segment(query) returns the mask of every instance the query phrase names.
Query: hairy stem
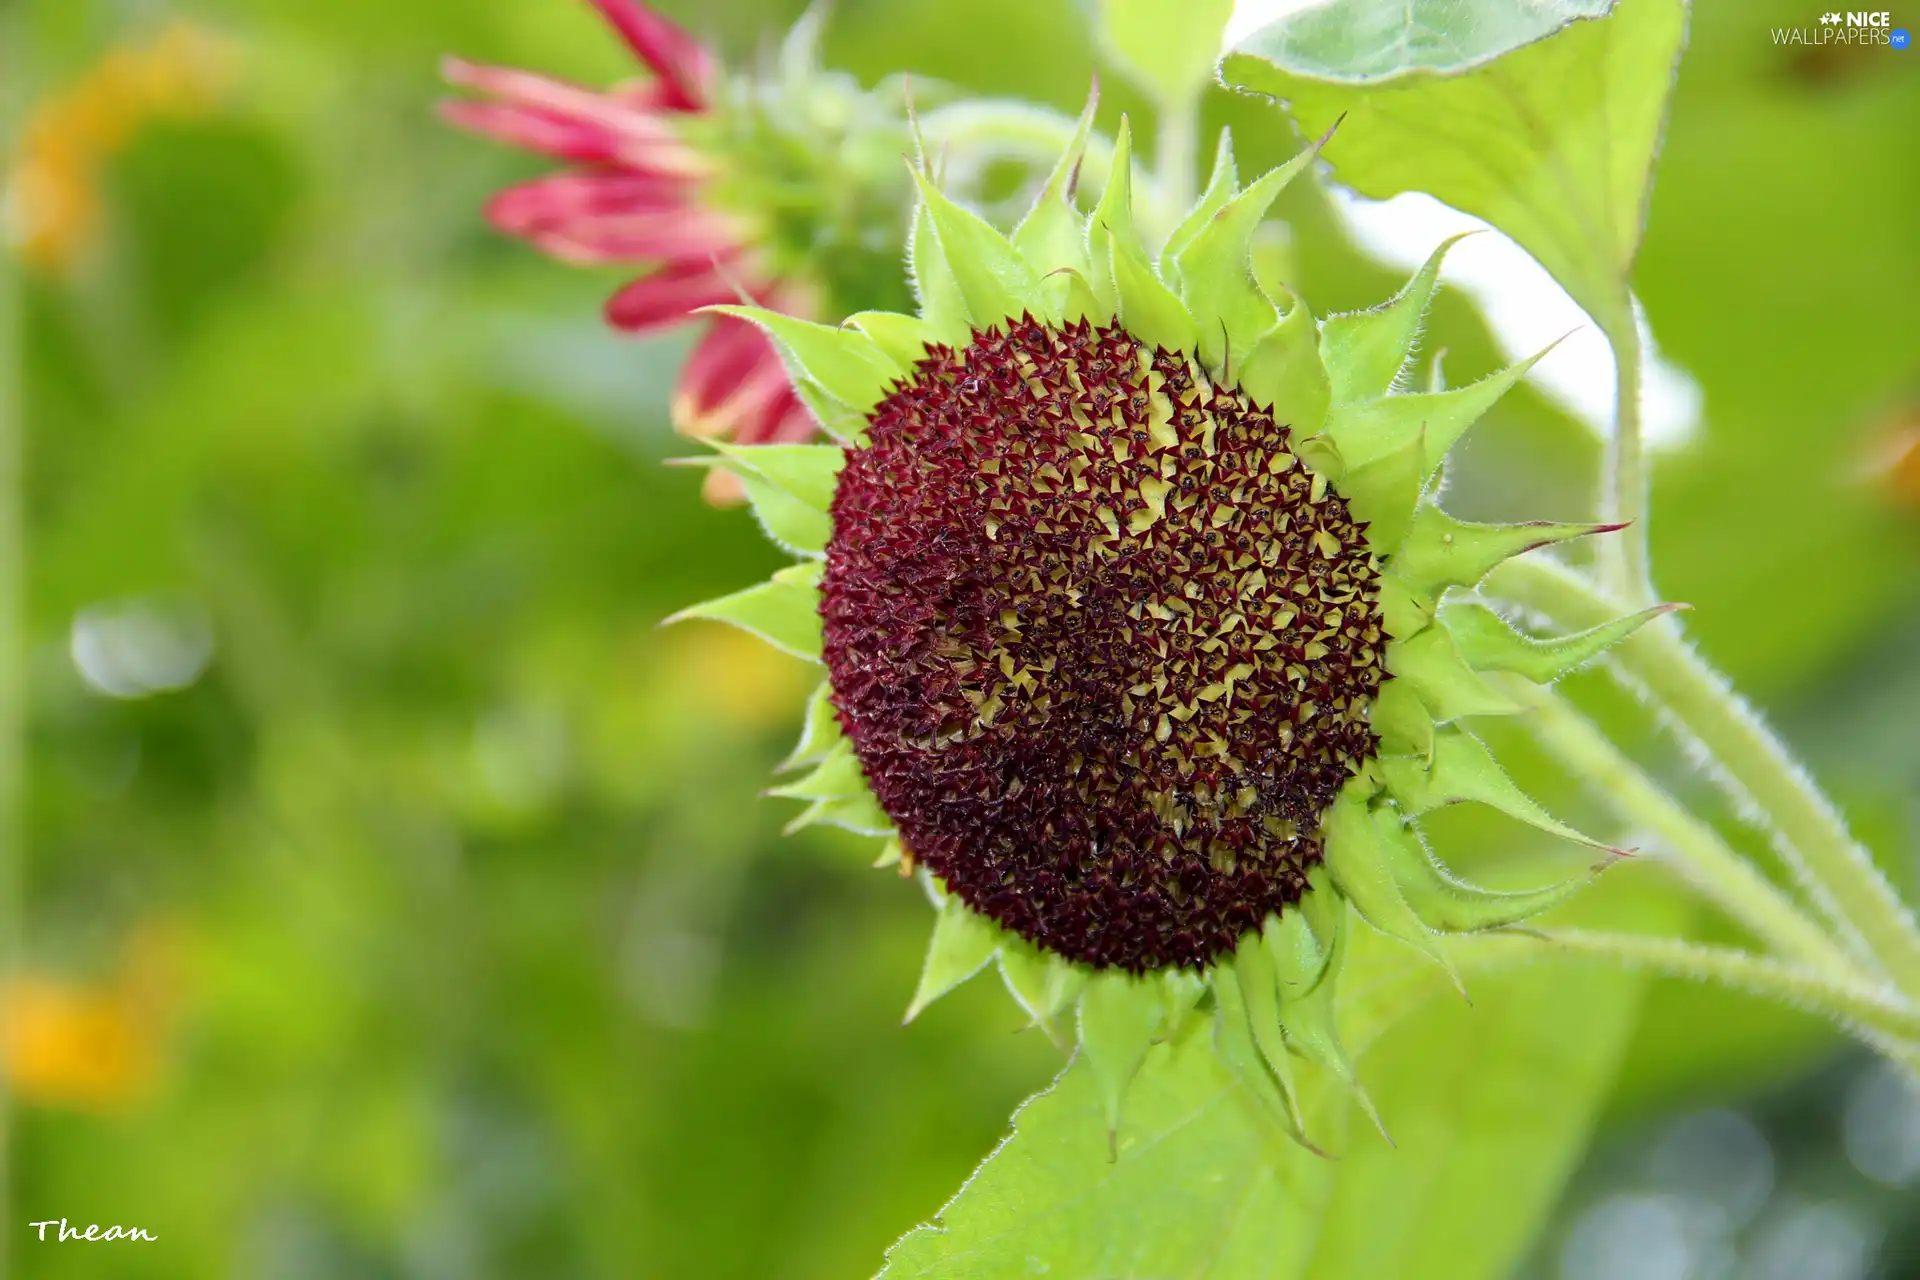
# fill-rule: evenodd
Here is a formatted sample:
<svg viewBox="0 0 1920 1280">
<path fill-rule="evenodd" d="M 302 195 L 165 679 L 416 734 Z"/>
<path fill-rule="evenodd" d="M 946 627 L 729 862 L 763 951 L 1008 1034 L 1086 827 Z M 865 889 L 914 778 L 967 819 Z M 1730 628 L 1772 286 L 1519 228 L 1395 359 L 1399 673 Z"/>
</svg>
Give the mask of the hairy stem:
<svg viewBox="0 0 1920 1280">
<path fill-rule="evenodd" d="M 1670 619 L 1659 619 L 1613 651 L 1618 668 L 1708 754 L 1712 779 L 1773 836 L 1776 850 L 1814 904 L 1848 943 L 1867 953 L 1909 996 L 1920 996 L 1920 928 L 1865 849 L 1851 837 L 1840 814 L 1762 720 L 1690 646 Z M 1536 611 L 1567 629 L 1583 629 L 1618 615 L 1624 607 L 1573 572 L 1539 557 L 1527 557 L 1500 567 L 1483 589 Z"/>
<path fill-rule="evenodd" d="M 1660 841 L 1670 853 L 1672 863 L 1689 883 L 1773 950 L 1829 976 L 1854 981 L 1863 980 L 1859 966 L 1784 893 L 1724 841 L 1713 828 L 1676 801 L 1565 699 L 1517 679 L 1502 686 L 1534 707 L 1525 726 L 1589 788 L 1606 799 L 1619 814 Z"/>
<path fill-rule="evenodd" d="M 1920 1044 L 1920 1010 L 1891 989 L 1814 971 L 1744 951 L 1655 936 L 1576 930 L 1509 930 L 1504 936 L 1536 939 L 1560 950 L 1589 955 L 1670 976 L 1733 986 L 1828 1017 L 1861 1037 L 1910 1070 L 1918 1059 L 1915 1046 Z"/>
<path fill-rule="evenodd" d="M 1649 485 L 1644 456 L 1642 412 L 1642 381 L 1645 355 L 1631 297 L 1624 301 L 1614 322 L 1606 327 L 1616 360 L 1616 403 L 1614 429 L 1608 445 L 1601 498 L 1602 519 L 1630 526 L 1608 539 L 1601 552 L 1604 581 L 1615 595 L 1639 608 L 1653 604 L 1647 532 Z"/>
</svg>

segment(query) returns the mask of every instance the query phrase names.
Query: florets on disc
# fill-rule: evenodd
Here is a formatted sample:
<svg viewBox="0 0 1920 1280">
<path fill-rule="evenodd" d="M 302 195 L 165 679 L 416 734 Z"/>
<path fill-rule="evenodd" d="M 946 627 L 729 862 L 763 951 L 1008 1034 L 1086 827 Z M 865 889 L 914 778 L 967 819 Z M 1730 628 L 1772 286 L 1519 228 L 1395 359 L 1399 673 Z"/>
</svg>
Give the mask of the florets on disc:
<svg viewBox="0 0 1920 1280">
<path fill-rule="evenodd" d="M 962 351 L 938 346 L 871 414 L 870 446 L 851 453 L 834 499 L 823 596 L 825 654 L 839 717 L 873 790 L 912 854 L 970 906 L 1045 948 L 1096 967 L 1204 966 L 1301 894 L 1320 853 L 1320 815 L 1376 744 L 1366 713 L 1384 670 L 1377 568 L 1347 504 L 1294 453 L 1288 430 L 1239 392 L 1214 385 L 1188 355 L 1148 347 L 1117 326 L 1048 327 L 1026 320 L 980 335 Z"/>
</svg>

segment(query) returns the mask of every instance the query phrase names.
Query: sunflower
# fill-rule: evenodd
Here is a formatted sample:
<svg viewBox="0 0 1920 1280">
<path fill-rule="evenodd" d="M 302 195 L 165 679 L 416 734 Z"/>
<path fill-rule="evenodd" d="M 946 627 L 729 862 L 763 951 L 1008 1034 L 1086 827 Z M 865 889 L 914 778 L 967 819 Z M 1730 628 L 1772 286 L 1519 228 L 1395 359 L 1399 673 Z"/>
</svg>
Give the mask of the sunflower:
<svg viewBox="0 0 1920 1280">
<path fill-rule="evenodd" d="M 920 314 L 862 313 L 833 328 L 754 308 L 718 308 L 762 327 L 780 346 L 798 392 L 839 443 L 748 447 L 716 442 L 713 464 L 741 479 L 767 532 L 799 559 L 767 582 L 678 615 L 729 621 L 826 667 L 790 767 L 808 770 L 773 793 L 808 803 L 795 825 L 831 823 L 887 839 L 880 861 L 921 877 L 938 912 L 911 1015 L 991 963 L 1033 1021 L 1055 1032 L 1076 1009 L 1080 1041 L 1117 1129 L 1127 1085 L 1153 1041 L 1211 1015 L 1224 1053 L 1304 1143 L 1293 1058 L 1316 1062 L 1370 1104 L 1335 1028 L 1332 1003 L 1351 914 L 1446 967 L 1440 934 L 1509 926 L 1566 900 L 1590 874 L 1529 892 L 1494 893 L 1459 880 L 1435 859 L 1418 830 L 1420 816 L 1459 801 L 1486 804 L 1555 835 L 1591 846 L 1518 789 L 1462 719 L 1522 710 L 1489 672 L 1546 683 L 1598 656 L 1662 609 L 1552 640 L 1527 637 L 1466 593 L 1503 559 L 1612 526 L 1464 523 L 1437 504 L 1438 478 L 1450 447 L 1540 356 L 1459 389 L 1399 390 L 1446 246 L 1393 299 L 1373 310 L 1316 321 L 1299 299 L 1264 288 L 1250 270 L 1252 238 L 1278 193 L 1313 161 L 1318 144 L 1242 188 L 1225 136 L 1207 189 L 1153 254 L 1133 221 L 1129 129 L 1121 122 L 1107 186 L 1088 214 L 1075 205 L 1075 182 L 1089 141 L 1091 106 L 1074 141 L 1011 236 L 949 199 L 923 171 L 908 253 Z"/>
</svg>

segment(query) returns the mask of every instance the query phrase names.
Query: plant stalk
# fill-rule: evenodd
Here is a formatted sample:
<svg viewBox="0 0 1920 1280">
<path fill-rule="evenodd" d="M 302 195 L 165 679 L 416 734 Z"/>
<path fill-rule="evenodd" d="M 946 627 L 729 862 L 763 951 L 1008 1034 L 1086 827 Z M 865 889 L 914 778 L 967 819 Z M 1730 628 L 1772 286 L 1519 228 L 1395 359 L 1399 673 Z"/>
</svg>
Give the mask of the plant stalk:
<svg viewBox="0 0 1920 1280">
<path fill-rule="evenodd" d="M 1616 359 L 1616 401 L 1614 429 L 1608 443 L 1601 496 L 1602 520 L 1629 526 L 1606 540 L 1601 551 L 1602 578 L 1613 594 L 1641 609 L 1655 603 L 1651 579 L 1648 533 L 1649 481 L 1644 454 L 1642 397 L 1645 354 L 1631 296 L 1625 296 L 1606 330 Z"/>
<path fill-rule="evenodd" d="M 1163 104 L 1159 111 L 1154 161 L 1162 197 L 1177 216 L 1193 205 L 1198 193 L 1197 165 L 1201 96 L 1196 94 L 1182 101 Z"/>
<path fill-rule="evenodd" d="M 1837 810 L 1765 723 L 1691 647 L 1671 619 L 1663 618 L 1644 628 L 1612 652 L 1617 667 L 1708 754 L 1713 766 L 1708 772 L 1744 812 L 1756 816 L 1773 837 L 1776 849 L 1811 901 L 1846 942 L 1868 955 L 1910 997 L 1920 998 L 1920 928 L 1865 849 L 1852 838 Z M 1482 589 L 1536 611 L 1568 630 L 1584 629 L 1623 613 L 1626 608 L 1571 571 L 1539 557 L 1525 557 L 1498 568 Z"/>
<path fill-rule="evenodd" d="M 1812 971 L 1733 948 L 1718 947 L 1658 936 L 1572 930 L 1540 931 L 1517 929 L 1504 932 L 1515 938 L 1531 937 L 1561 950 L 1590 955 L 1666 975 L 1728 985 L 1824 1015 L 1868 1041 L 1910 1070 L 1920 1041 L 1920 1010 L 1892 990 Z"/>
<path fill-rule="evenodd" d="M 1826 975 L 1855 982 L 1867 981 L 1856 962 L 1751 862 L 1726 844 L 1714 829 L 1675 800 L 1564 698 L 1517 679 L 1501 686 L 1533 707 L 1523 722 L 1536 738 L 1593 792 L 1606 798 L 1617 812 L 1661 842 L 1670 854 L 1672 864 L 1691 885 L 1773 950 Z"/>
</svg>

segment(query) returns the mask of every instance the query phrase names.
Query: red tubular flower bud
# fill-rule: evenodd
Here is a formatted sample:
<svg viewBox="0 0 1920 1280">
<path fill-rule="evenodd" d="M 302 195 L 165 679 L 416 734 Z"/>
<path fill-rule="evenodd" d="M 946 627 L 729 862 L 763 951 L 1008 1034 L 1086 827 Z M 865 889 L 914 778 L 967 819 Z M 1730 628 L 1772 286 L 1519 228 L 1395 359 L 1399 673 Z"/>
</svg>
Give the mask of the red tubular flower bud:
<svg viewBox="0 0 1920 1280">
<path fill-rule="evenodd" d="M 711 53 L 682 28 L 635 0 L 591 0 L 633 52 L 656 73 L 666 107 L 696 112 L 709 106 L 716 69 Z"/>
</svg>

